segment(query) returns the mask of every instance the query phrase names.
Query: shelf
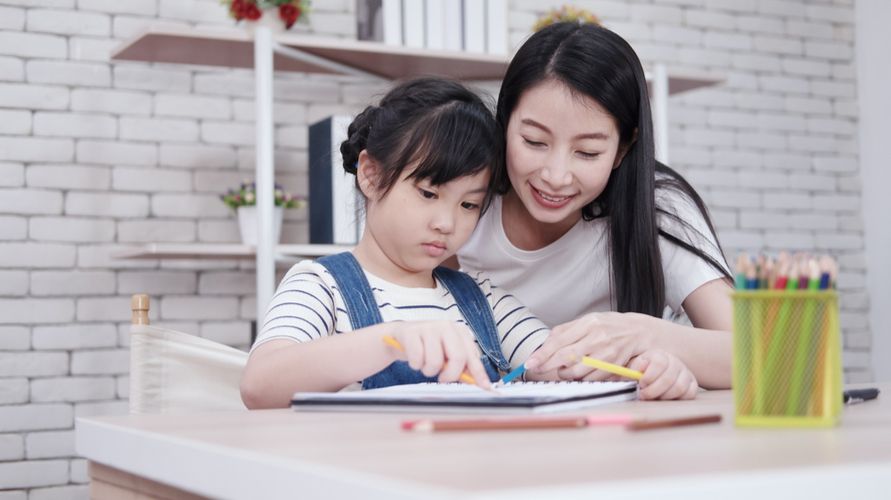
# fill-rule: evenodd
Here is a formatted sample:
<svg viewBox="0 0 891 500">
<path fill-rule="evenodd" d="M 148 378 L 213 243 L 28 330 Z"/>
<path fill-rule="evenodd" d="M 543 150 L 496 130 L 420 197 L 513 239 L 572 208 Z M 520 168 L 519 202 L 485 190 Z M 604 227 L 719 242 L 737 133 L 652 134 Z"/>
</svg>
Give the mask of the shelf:
<svg viewBox="0 0 891 500">
<path fill-rule="evenodd" d="M 163 244 L 153 243 L 122 250 L 114 254 L 114 258 L 123 259 L 252 259 L 256 257 L 256 247 L 251 245 L 235 244 Z M 352 250 L 352 246 L 336 245 L 285 244 L 274 246 L 274 252 L 278 260 L 292 260 L 300 258 L 314 258 Z"/>
<path fill-rule="evenodd" d="M 724 82 L 725 78 L 718 74 L 703 71 L 681 70 L 674 70 L 667 67 L 668 85 L 668 94 L 672 95 L 686 92 L 700 88 L 716 85 Z M 646 72 L 646 78 L 652 86 L 652 77 L 650 72 Z"/>
<path fill-rule="evenodd" d="M 387 79 L 398 79 L 421 75 L 437 75 L 466 80 L 501 80 L 509 62 L 504 56 L 393 46 L 375 42 L 337 39 L 282 33 L 275 35 L 275 41 L 280 45 Z M 117 61 L 132 61 L 213 66 L 233 68 L 254 68 L 253 40 L 248 32 L 242 29 L 187 30 L 182 28 L 153 27 L 124 44 L 113 52 L 111 59 Z M 724 79 L 718 75 L 706 72 L 675 70 L 668 68 L 668 90 L 671 95 L 721 83 Z M 277 70 L 334 75 L 345 74 L 324 65 L 275 54 L 274 65 Z M 647 80 L 652 79 L 648 71 Z"/>
<path fill-rule="evenodd" d="M 397 79 L 421 75 L 436 75 L 467 80 L 501 80 L 509 61 L 503 56 L 439 50 L 419 49 L 387 45 L 377 42 L 347 40 L 281 33 L 274 36 L 275 42 L 284 47 L 294 49 L 344 66 L 348 66 L 382 78 Z M 124 44 L 112 53 L 111 60 L 188 64 L 237 68 L 254 68 L 254 48 L 252 36 L 244 29 L 199 30 L 164 27 L 155 27 L 148 30 Z M 326 66 L 275 54 L 274 65 L 277 70 L 337 75 L 345 73 Z"/>
</svg>

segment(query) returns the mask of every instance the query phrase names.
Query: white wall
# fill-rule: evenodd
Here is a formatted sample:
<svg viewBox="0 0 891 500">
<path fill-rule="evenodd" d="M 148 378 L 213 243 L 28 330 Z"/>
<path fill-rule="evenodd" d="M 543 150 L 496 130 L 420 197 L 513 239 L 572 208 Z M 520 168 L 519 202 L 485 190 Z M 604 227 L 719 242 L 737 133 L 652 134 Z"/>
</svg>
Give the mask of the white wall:
<svg viewBox="0 0 891 500">
<path fill-rule="evenodd" d="M 871 305 L 869 319 L 873 337 L 872 354 L 875 379 L 883 381 L 891 380 L 891 288 L 891 225 L 887 217 L 891 209 L 891 163 L 888 150 L 888 135 L 891 131 L 891 59 L 888 52 L 891 47 L 891 31 L 887 28 L 891 18 L 891 3 L 886 0 L 856 0 L 856 53 L 860 110 L 860 138 L 861 174 L 863 185 L 862 198 L 865 230 L 864 235 L 866 247 L 867 283 Z"/>
<path fill-rule="evenodd" d="M 0 500 L 87 498 L 86 465 L 74 450 L 74 417 L 127 411 L 129 294 L 141 291 L 153 295 L 153 322 L 244 348 L 255 309 L 252 266 L 228 261 L 124 261 L 110 257 L 119 247 L 144 242 L 237 242 L 236 220 L 217 199 L 218 193 L 253 175 L 253 79 L 249 71 L 108 61 L 109 50 L 153 24 L 208 26 L 232 25 L 217 0 L 0 0 Z M 590 9 L 631 42 L 647 66 L 661 61 L 673 68 L 714 71 L 726 77 L 725 84 L 671 99 L 671 160 L 706 197 L 726 251 L 797 248 L 839 256 L 846 380 L 855 382 L 871 380 L 869 313 L 864 246 L 860 190 L 889 185 L 859 178 L 857 116 L 853 0 L 510 0 L 508 19 L 511 45 L 515 47 L 546 8 L 570 2 Z M 351 81 L 280 74 L 276 78 L 277 178 L 289 189 L 306 196 L 306 132 L 308 124 L 334 113 L 355 113 L 379 91 Z M 355 38 L 353 0 L 317 0 L 304 33 Z M 284 242 L 306 241 L 305 210 L 287 216 Z M 888 306 L 887 296 L 873 300 L 877 314 Z M 868 127 L 878 135 L 891 127 Z M 888 244 L 868 245 L 877 252 Z"/>
</svg>

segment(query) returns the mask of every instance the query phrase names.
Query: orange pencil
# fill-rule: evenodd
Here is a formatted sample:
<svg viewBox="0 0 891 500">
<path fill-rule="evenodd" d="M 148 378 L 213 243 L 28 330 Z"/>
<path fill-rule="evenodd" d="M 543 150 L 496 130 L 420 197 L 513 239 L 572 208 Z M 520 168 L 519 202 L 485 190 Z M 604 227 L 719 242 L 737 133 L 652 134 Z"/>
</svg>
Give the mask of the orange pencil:
<svg viewBox="0 0 891 500">
<path fill-rule="evenodd" d="M 402 352 L 405 352 L 404 347 L 393 337 L 389 335 L 386 335 L 381 338 L 387 344 Z M 464 372 L 460 375 L 459 380 L 468 384 L 477 385 L 475 379 L 471 375 L 466 372 Z"/>
</svg>

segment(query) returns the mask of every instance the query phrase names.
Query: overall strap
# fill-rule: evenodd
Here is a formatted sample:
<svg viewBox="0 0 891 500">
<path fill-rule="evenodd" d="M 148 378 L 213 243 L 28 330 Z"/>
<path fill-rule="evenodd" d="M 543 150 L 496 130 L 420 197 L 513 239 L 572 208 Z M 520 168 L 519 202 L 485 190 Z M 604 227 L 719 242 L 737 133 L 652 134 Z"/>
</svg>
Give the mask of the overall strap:
<svg viewBox="0 0 891 500">
<path fill-rule="evenodd" d="M 327 256 L 317 259 L 317 262 L 326 268 L 334 279 L 344 300 L 353 330 L 371 326 L 382 322 L 382 318 L 366 276 L 353 255 L 349 251 Z"/>
<path fill-rule="evenodd" d="M 434 269 L 434 275 L 448 290 L 452 294 L 461 313 L 475 335 L 481 348 L 488 358 L 501 370 L 506 372 L 510 370 L 510 365 L 504 356 L 492 310 L 486 297 L 474 279 L 465 273 L 440 266 Z"/>
<path fill-rule="evenodd" d="M 324 257 L 316 260 L 328 270 L 335 280 L 345 304 L 353 330 L 356 330 L 377 324 L 382 323 L 382 318 L 366 276 L 353 255 L 348 252 Z M 362 389 L 371 389 L 403 384 L 430 382 L 435 382 L 437 377 L 426 377 L 421 372 L 414 370 L 404 361 L 395 361 L 381 371 L 365 378 L 362 382 Z"/>
</svg>

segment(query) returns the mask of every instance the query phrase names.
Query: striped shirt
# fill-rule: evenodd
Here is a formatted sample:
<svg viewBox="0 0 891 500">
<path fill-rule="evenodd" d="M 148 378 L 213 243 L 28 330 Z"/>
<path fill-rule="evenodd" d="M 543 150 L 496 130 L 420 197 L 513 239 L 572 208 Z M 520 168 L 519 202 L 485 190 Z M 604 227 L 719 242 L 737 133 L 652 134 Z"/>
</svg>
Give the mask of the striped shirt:
<svg viewBox="0 0 891 500">
<path fill-rule="evenodd" d="M 350 320 L 335 280 L 323 266 L 313 261 L 302 261 L 292 267 L 284 277 L 272 299 L 253 349 L 271 340 L 278 339 L 306 342 L 327 336 L 353 331 Z M 465 322 L 451 293 L 437 280 L 435 288 L 412 288 L 396 285 L 366 272 L 365 273 L 384 322 L 408 321 L 450 320 L 460 323 Z M 513 369 L 519 367 L 544 341 L 550 330 L 513 296 L 493 285 L 483 276 L 477 273 L 475 280 L 482 290 L 494 314 L 503 353 Z"/>
</svg>

